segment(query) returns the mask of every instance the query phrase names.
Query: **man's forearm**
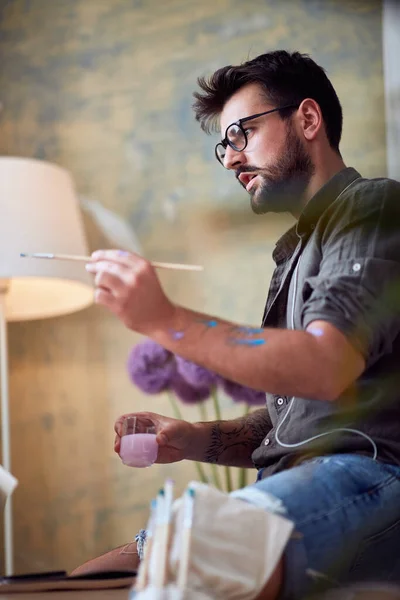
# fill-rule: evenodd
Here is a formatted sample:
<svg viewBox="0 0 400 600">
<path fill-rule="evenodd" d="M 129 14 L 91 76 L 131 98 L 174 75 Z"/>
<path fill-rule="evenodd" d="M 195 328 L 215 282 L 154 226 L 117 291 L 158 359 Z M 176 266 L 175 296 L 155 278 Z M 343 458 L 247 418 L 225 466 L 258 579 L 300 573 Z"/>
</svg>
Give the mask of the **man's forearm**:
<svg viewBox="0 0 400 600">
<path fill-rule="evenodd" d="M 341 332 L 336 329 L 332 340 L 332 334 L 327 344 L 326 333 L 314 335 L 307 331 L 242 326 L 176 306 L 175 312 L 165 319 L 148 326 L 140 332 L 151 337 L 172 352 L 209 369 L 226 378 L 252 388 L 275 394 L 322 400 L 334 400 L 351 383 L 360 375 L 364 367 L 358 359 L 355 370 L 354 349 Z M 340 344 L 335 343 L 340 339 Z"/>
<path fill-rule="evenodd" d="M 267 409 L 263 408 L 234 420 L 205 423 L 198 423 L 194 425 L 197 439 L 193 445 L 194 451 L 188 458 L 192 460 L 229 466 L 244 467 L 254 467 L 251 458 L 252 452 L 258 447 L 272 426 Z"/>
</svg>

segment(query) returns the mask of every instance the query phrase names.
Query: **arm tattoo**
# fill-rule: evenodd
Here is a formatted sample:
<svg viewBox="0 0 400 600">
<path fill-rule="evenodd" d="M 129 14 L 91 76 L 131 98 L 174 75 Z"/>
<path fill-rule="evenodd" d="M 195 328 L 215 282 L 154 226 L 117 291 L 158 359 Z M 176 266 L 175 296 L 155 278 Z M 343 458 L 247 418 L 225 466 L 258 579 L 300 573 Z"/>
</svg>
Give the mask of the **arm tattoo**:
<svg viewBox="0 0 400 600">
<path fill-rule="evenodd" d="M 243 417 L 232 421 L 218 421 L 213 424 L 210 437 L 210 444 L 206 450 L 204 460 L 210 463 L 218 463 L 228 465 L 238 465 L 238 463 L 248 461 L 253 451 L 259 446 L 266 435 L 272 428 L 272 424 L 267 409 L 263 408 Z"/>
</svg>

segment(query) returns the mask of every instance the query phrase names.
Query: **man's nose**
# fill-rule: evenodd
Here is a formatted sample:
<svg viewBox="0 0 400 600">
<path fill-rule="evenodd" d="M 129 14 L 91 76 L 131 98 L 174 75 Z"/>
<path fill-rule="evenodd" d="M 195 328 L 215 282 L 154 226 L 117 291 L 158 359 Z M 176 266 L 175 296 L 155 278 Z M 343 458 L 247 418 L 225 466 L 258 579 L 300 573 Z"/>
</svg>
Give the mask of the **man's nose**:
<svg viewBox="0 0 400 600">
<path fill-rule="evenodd" d="M 235 150 L 228 145 L 226 149 L 224 160 L 224 167 L 229 170 L 236 170 L 240 166 L 244 164 L 245 160 L 243 151 L 239 151 Z"/>
</svg>

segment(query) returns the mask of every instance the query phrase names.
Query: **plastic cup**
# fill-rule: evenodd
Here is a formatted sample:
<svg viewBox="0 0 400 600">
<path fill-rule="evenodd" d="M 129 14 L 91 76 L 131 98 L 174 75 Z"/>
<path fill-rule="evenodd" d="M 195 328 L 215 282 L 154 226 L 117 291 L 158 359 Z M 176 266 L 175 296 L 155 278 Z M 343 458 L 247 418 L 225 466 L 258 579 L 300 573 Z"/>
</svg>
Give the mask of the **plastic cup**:
<svg viewBox="0 0 400 600">
<path fill-rule="evenodd" d="M 142 468 L 151 466 L 156 461 L 158 452 L 158 445 L 156 441 L 156 429 L 152 421 L 148 419 L 140 418 L 133 416 L 124 418 L 122 426 L 121 442 L 119 455 L 123 463 L 128 466 Z"/>
</svg>

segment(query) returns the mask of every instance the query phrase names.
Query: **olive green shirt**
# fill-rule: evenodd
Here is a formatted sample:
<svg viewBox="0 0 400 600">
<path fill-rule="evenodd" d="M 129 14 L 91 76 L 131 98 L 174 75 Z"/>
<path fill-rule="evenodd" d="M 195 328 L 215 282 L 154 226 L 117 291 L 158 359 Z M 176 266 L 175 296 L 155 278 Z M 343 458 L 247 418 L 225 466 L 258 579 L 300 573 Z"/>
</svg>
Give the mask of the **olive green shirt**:
<svg viewBox="0 0 400 600">
<path fill-rule="evenodd" d="M 296 226 L 292 228 L 278 241 L 273 256 L 276 264 L 263 317 L 263 326 L 303 330 L 314 320 L 326 321 L 338 328 L 365 358 L 366 369 L 356 383 L 335 402 L 267 394 L 267 404 L 271 425 L 261 445 L 252 455 L 255 466 L 264 469 L 262 476 L 284 469 L 311 455 L 338 453 L 360 453 L 373 456 L 375 443 L 379 460 L 400 465 L 400 183 L 387 179 L 364 179 L 353 168 L 347 168 L 334 176 L 307 204 Z M 305 444 L 305 440 L 325 432 L 333 432 Z M 356 429 L 356 433 L 337 429 Z"/>
</svg>

